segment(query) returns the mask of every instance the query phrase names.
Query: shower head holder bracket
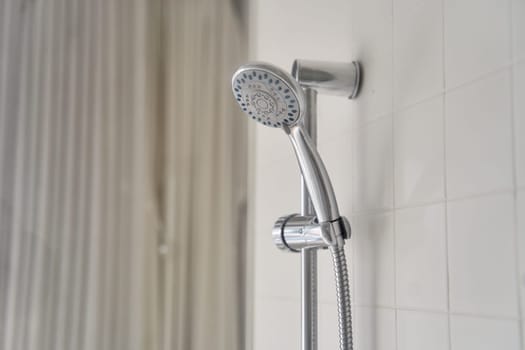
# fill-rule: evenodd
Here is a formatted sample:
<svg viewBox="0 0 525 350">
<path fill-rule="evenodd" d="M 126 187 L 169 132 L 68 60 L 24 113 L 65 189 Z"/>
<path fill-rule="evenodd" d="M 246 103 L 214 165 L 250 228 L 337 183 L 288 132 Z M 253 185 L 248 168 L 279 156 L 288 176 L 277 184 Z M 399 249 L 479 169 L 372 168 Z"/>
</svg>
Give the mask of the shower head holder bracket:
<svg viewBox="0 0 525 350">
<path fill-rule="evenodd" d="M 318 223 L 315 216 L 302 216 L 298 214 L 293 214 L 281 217 L 275 222 L 272 230 L 272 234 L 274 243 L 279 249 L 286 250 L 293 252 L 299 252 L 303 249 L 319 248 L 340 247 L 344 245 L 343 239 L 348 239 L 351 233 L 350 224 L 346 218 L 342 216 L 331 222 L 326 222 Z"/>
<path fill-rule="evenodd" d="M 358 61 L 346 62 L 333 62 L 312 60 L 296 59 L 293 64 L 291 73 L 303 88 L 308 88 L 316 91 L 321 94 L 333 95 L 338 96 L 343 96 L 352 99 L 356 98 L 358 94 L 361 80 L 361 69 Z"/>
</svg>

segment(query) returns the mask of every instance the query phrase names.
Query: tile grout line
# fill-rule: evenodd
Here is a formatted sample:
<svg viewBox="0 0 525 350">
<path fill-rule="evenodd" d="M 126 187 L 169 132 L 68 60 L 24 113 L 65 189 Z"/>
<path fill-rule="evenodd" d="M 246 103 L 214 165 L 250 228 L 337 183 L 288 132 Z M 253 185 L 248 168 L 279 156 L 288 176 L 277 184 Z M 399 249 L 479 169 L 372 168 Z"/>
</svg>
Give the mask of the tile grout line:
<svg viewBox="0 0 525 350">
<path fill-rule="evenodd" d="M 446 199 L 441 199 L 421 202 L 407 205 L 403 205 L 396 207 L 395 210 L 404 210 L 421 208 L 441 204 L 446 202 L 451 203 L 466 201 L 479 198 L 484 198 L 494 196 L 509 194 L 513 194 L 515 190 L 511 188 L 509 189 L 503 189 L 469 195 L 461 197 Z M 383 214 L 387 213 L 392 212 L 394 208 L 384 207 L 370 210 L 363 210 L 351 213 L 351 216 L 367 216 Z M 524 190 L 524 187 L 519 187 L 518 190 Z"/>
<path fill-rule="evenodd" d="M 445 0 L 441 0 L 442 18 L 442 69 L 442 80 L 443 88 L 445 92 L 442 101 L 443 149 L 443 172 L 444 200 L 445 248 L 446 288 L 447 292 L 446 297 L 447 307 L 447 314 L 448 346 L 449 350 L 452 350 L 452 341 L 450 295 L 450 279 L 449 244 L 449 228 L 448 205 L 448 190 L 447 181 L 448 177 L 447 156 L 447 129 L 446 106 L 447 99 L 446 80 L 447 71 L 446 66 L 446 19 L 445 21 L 446 7 Z"/>
<path fill-rule="evenodd" d="M 463 89 L 489 78 L 493 75 L 499 74 L 511 68 L 513 64 L 512 62 L 509 62 L 491 70 L 486 71 L 479 74 L 474 78 L 465 81 L 460 84 L 449 87 L 445 87 L 444 90 L 445 93 L 455 92 L 455 91 Z"/>
<path fill-rule="evenodd" d="M 481 73 L 474 78 L 465 81 L 460 84 L 450 87 L 446 87 L 446 83 L 444 79 L 443 84 L 441 91 L 427 96 L 418 100 L 415 102 L 403 105 L 397 108 L 393 109 L 394 113 L 404 112 L 405 111 L 411 109 L 438 97 L 465 88 L 489 78 L 493 75 L 499 74 L 511 68 L 516 64 L 521 63 L 521 61 L 517 61 L 504 64 L 494 69 Z M 445 49 L 445 34 L 443 30 L 443 52 L 442 57 L 443 71 L 443 75 L 445 75 L 446 66 Z M 443 20 L 443 27 L 445 26 L 444 19 Z M 377 117 L 379 118 L 382 116 L 378 115 Z M 373 122 L 373 120 L 369 122 Z"/>
<path fill-rule="evenodd" d="M 511 134 L 512 175 L 513 191 L 513 223 L 514 257 L 516 285 L 516 298 L 518 309 L 519 320 L 518 323 L 518 333 L 520 348 L 525 349 L 523 330 L 523 313 L 520 286 L 520 253 L 518 227 L 518 203 L 517 168 L 516 133 L 515 116 L 516 112 L 514 106 L 515 98 L 514 83 L 515 65 L 511 63 L 510 70 L 510 77 L 509 81 L 510 87 L 510 106 L 511 116 L 510 120 Z M 509 11 L 508 9 L 509 20 L 508 27 L 510 39 L 509 51 L 510 61 L 514 63 L 514 49 L 513 18 L 512 14 L 513 4 L 512 0 L 508 0 Z"/>
<path fill-rule="evenodd" d="M 471 318 L 478 318 L 492 320 L 496 320 L 516 322 L 520 320 L 520 318 L 506 315 L 498 314 L 487 314 L 471 312 L 463 312 L 459 311 L 455 312 L 449 312 L 445 309 L 441 310 L 435 309 L 404 306 L 403 305 L 398 307 L 381 304 L 364 304 L 358 303 L 356 304 L 351 304 L 357 307 L 372 308 L 388 310 L 394 310 L 397 308 L 398 310 L 405 311 L 421 313 L 426 313 L 444 315 L 451 314 L 449 315 Z M 326 304 L 333 304 L 333 302 L 323 302 Z"/>
</svg>

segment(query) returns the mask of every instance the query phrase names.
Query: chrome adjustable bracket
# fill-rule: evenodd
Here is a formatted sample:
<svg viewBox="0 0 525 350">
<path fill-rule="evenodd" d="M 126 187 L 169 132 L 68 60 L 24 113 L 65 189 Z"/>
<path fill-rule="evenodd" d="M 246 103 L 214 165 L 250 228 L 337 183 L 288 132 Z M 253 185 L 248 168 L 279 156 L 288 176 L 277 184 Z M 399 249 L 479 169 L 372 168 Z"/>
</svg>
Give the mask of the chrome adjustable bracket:
<svg viewBox="0 0 525 350">
<path fill-rule="evenodd" d="M 343 240 L 350 238 L 351 232 L 350 224 L 345 217 L 341 217 L 331 222 L 318 223 L 315 216 L 302 216 L 298 214 L 291 214 L 291 215 L 280 217 L 275 223 L 272 230 L 272 234 L 275 245 L 280 249 L 295 252 L 299 252 L 303 249 L 314 248 L 327 248 L 331 246 L 344 246 Z"/>
<path fill-rule="evenodd" d="M 292 69 L 292 74 L 303 88 L 312 89 L 321 94 L 343 96 L 352 99 L 356 98 L 358 94 L 361 80 L 361 69 L 359 63 L 355 61 L 351 62 L 333 62 L 296 59 L 293 64 Z"/>
</svg>

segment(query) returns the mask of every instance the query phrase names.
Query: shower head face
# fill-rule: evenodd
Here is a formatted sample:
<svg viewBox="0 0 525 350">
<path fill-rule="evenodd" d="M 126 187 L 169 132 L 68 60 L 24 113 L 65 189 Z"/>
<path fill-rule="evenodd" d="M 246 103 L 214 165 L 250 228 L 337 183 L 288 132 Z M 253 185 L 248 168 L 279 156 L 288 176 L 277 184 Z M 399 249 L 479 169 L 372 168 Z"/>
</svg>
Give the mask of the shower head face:
<svg viewBox="0 0 525 350">
<path fill-rule="evenodd" d="M 274 66 L 262 63 L 253 63 L 241 66 L 234 74 L 232 80 L 232 87 L 233 93 L 240 107 L 244 113 L 256 121 L 270 127 L 281 128 L 293 126 L 301 119 L 304 109 L 304 94 L 302 89 L 294 78 L 284 71 Z"/>
</svg>

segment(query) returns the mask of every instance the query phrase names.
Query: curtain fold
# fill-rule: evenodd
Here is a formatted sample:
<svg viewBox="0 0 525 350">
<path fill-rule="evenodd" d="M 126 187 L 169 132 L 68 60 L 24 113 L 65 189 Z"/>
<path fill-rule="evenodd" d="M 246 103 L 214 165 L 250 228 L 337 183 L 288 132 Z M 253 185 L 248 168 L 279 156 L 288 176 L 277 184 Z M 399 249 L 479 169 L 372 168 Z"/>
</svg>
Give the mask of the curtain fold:
<svg viewBox="0 0 525 350">
<path fill-rule="evenodd" d="M 242 349 L 244 329 L 244 224 L 246 193 L 246 126 L 233 105 L 229 84 L 233 67 L 245 57 L 245 38 L 238 4 L 229 1 L 149 0 L 1 0 L 0 5 L 0 350 L 121 349 Z"/>
<path fill-rule="evenodd" d="M 157 233 L 154 229 L 155 216 L 145 210 L 152 193 L 151 177 L 146 169 L 153 150 L 148 147 L 144 131 L 155 113 L 148 86 L 156 83 L 151 71 L 157 55 L 146 49 L 152 32 L 149 6 L 144 0 L 45 0 L 37 1 L 5 0 L 0 3 L 0 191 L 0 349 L 152 349 L 157 315 L 149 311 L 150 295 L 157 295 L 157 284 L 147 284 L 149 276 L 157 274 L 151 261 L 157 259 Z"/>
<path fill-rule="evenodd" d="M 234 104 L 231 92 L 231 76 L 236 67 L 246 59 L 247 35 L 243 21 L 243 3 L 226 0 L 164 1 L 164 48 L 167 61 L 165 65 L 166 139 L 165 197 L 166 240 L 170 253 L 165 256 L 166 290 L 164 304 L 164 349 L 225 349 L 232 350 L 245 348 L 245 274 L 247 170 L 247 123 Z"/>
</svg>

